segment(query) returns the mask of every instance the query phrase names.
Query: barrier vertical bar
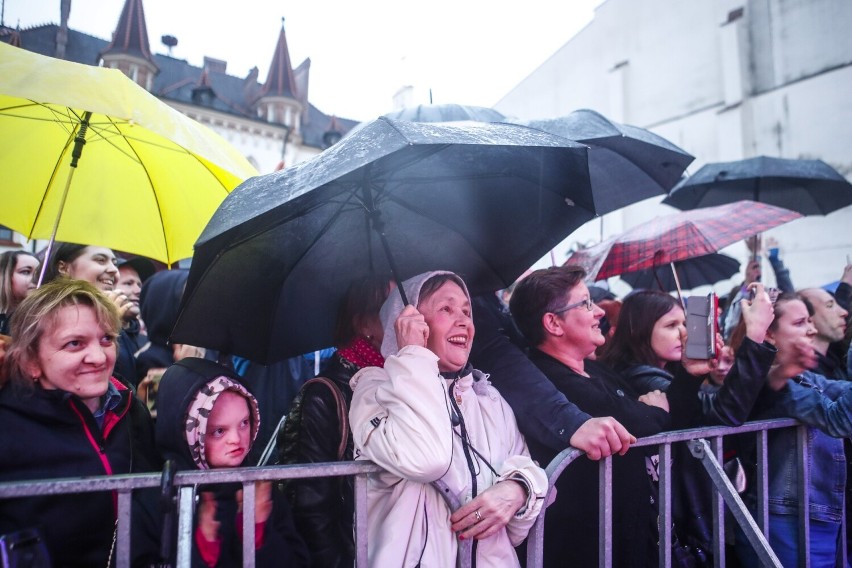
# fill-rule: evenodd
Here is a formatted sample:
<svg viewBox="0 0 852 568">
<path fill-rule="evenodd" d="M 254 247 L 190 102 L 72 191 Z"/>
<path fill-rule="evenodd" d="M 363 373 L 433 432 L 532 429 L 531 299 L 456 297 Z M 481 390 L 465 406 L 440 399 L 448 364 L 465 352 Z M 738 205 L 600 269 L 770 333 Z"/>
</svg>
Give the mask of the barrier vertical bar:
<svg viewBox="0 0 852 568">
<path fill-rule="evenodd" d="M 116 540 L 114 554 L 117 568 L 130 568 L 130 530 L 131 522 L 132 490 L 120 490 L 118 493 L 118 504 L 117 517 L 118 523 L 116 527 Z"/>
<path fill-rule="evenodd" d="M 255 564 L 255 519 L 256 497 L 256 487 L 255 482 L 248 482 L 243 484 L 242 512 L 243 532 L 243 536 L 242 540 L 243 544 L 242 556 L 244 568 L 254 568 Z"/>
<path fill-rule="evenodd" d="M 756 433 L 757 470 L 756 481 L 757 485 L 756 489 L 757 503 L 757 523 L 766 539 L 769 539 L 768 484 L 768 436 L 766 430 L 762 430 Z"/>
<path fill-rule="evenodd" d="M 599 568 L 608 568 L 612 566 L 612 457 L 608 457 L 600 460 L 599 473 Z"/>
<path fill-rule="evenodd" d="M 666 568 L 670 568 L 672 564 L 672 526 L 671 495 L 671 444 L 666 443 L 659 446 L 659 517 L 659 566 Z"/>
<path fill-rule="evenodd" d="M 725 510 L 724 499 L 722 499 L 718 491 L 713 491 L 712 496 L 713 534 L 714 564 L 715 568 L 724 568 L 726 565 L 725 550 Z M 723 437 L 716 437 L 711 439 L 716 460 L 720 464 L 724 463 Z"/>
<path fill-rule="evenodd" d="M 191 566 L 191 549 L 193 540 L 192 530 L 195 505 L 195 494 L 193 486 L 182 486 L 179 491 L 179 514 L 178 537 L 177 566 Z"/>
<path fill-rule="evenodd" d="M 368 564 L 367 533 L 367 487 L 368 479 L 367 474 L 359 474 L 355 476 L 354 489 L 355 511 L 355 534 L 356 556 L 356 568 L 367 568 Z"/>
</svg>

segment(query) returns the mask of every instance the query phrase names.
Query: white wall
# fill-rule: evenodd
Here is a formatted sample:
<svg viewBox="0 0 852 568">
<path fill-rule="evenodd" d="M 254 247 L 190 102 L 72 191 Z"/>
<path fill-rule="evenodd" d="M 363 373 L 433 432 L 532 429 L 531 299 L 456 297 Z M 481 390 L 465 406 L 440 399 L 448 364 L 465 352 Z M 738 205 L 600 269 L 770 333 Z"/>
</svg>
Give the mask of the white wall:
<svg viewBox="0 0 852 568">
<path fill-rule="evenodd" d="M 596 9 L 595 19 L 494 106 L 502 113 L 524 119 L 561 116 L 579 108 L 594 108 L 611 119 L 652 129 L 697 157 L 687 174 L 709 162 L 728 161 L 762 154 L 790 158 L 820 158 L 852 180 L 852 32 L 852 3 L 847 0 L 728 0 L 713 2 L 683 2 L 679 0 L 608 0 Z M 781 242 L 782 254 L 798 287 L 819 286 L 838 279 L 852 249 L 852 206 L 828 215 L 801 219 L 769 232 Z M 654 198 L 603 218 L 604 238 L 655 216 L 675 212 Z M 601 239 L 601 221 L 597 220 L 571 235 L 555 252 L 559 262 L 571 246 Z M 746 249 L 741 244 L 726 251 L 745 261 Z M 742 6 L 743 16 L 729 18 L 729 13 Z M 727 292 L 730 282 L 716 287 Z M 549 257 L 538 264 L 549 264 Z"/>
</svg>

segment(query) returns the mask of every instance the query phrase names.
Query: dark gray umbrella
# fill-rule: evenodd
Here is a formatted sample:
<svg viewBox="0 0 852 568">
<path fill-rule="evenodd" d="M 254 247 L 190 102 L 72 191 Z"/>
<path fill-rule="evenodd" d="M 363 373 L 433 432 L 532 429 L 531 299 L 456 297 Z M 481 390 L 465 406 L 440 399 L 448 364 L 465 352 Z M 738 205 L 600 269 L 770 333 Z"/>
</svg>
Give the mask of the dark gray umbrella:
<svg viewBox="0 0 852 568">
<path fill-rule="evenodd" d="M 595 198 L 595 209 L 598 214 L 608 213 L 650 197 L 665 194 L 680 181 L 683 173 L 694 157 L 664 138 L 645 129 L 611 121 L 599 113 L 588 109 L 579 109 L 565 116 L 551 119 L 525 121 L 521 123 L 589 146 L 589 170 Z"/>
<path fill-rule="evenodd" d="M 852 185 L 838 172 L 821 160 L 786 159 L 761 156 L 732 162 L 708 163 L 674 188 L 663 203 L 685 210 L 724 204 L 742 200 L 758 201 L 796 211 L 804 215 L 824 215 L 852 204 Z"/>
<path fill-rule="evenodd" d="M 417 122 L 443 122 L 466 121 L 489 122 L 501 122 L 507 118 L 501 113 L 490 108 L 476 106 L 453 104 L 421 104 L 386 113 L 382 116 L 395 120 L 401 120 Z"/>
<path fill-rule="evenodd" d="M 561 138 L 519 125 L 470 123 L 459 125 L 406 122 L 379 118 L 311 160 L 276 173 L 252 178 L 236 188 L 217 210 L 196 245 L 181 312 L 171 340 L 211 348 L 266 363 L 331 345 L 336 309 L 351 280 L 365 274 L 394 272 L 398 280 L 429 270 L 446 268 L 462 275 L 474 294 L 504 288 L 572 231 L 593 217 L 586 148 Z"/>
<path fill-rule="evenodd" d="M 719 253 L 712 253 L 701 256 L 674 262 L 674 268 L 677 272 L 678 279 L 682 290 L 689 290 L 704 285 L 711 285 L 726 279 L 730 278 L 739 272 L 740 264 L 735 258 Z M 668 292 L 677 291 L 677 284 L 675 280 L 671 265 L 665 264 L 653 268 L 619 275 L 622 279 L 635 289 L 656 289 Z"/>
</svg>

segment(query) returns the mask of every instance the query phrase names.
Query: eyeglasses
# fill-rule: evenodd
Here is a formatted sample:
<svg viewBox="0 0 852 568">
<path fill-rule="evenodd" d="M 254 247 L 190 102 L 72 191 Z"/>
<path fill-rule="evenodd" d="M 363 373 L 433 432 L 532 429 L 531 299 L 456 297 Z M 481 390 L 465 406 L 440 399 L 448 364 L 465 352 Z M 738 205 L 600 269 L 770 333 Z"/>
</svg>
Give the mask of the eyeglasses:
<svg viewBox="0 0 852 568">
<path fill-rule="evenodd" d="M 550 310 L 550 313 L 559 314 L 567 311 L 581 306 L 585 306 L 588 311 L 593 311 L 595 304 L 590 297 L 575 303 L 571 304 L 555 310 Z"/>
</svg>

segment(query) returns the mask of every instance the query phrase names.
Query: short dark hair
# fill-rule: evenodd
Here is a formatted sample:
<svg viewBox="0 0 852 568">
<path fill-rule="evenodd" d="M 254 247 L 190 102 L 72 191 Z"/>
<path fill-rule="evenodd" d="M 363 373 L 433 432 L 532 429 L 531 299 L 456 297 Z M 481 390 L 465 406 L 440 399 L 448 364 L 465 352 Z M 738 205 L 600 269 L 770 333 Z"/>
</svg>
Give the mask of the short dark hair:
<svg viewBox="0 0 852 568">
<path fill-rule="evenodd" d="M 568 265 L 537 270 L 525 277 L 515 288 L 510 301 L 510 311 L 520 331 L 533 346 L 539 346 L 544 340 L 545 336 L 542 324 L 542 319 L 545 313 L 558 309 L 563 302 L 566 295 L 584 280 L 586 273 L 582 267 L 574 265 Z"/>
<path fill-rule="evenodd" d="M 639 364 L 657 366 L 658 359 L 651 346 L 653 330 L 657 321 L 675 307 L 682 307 L 679 301 L 670 295 L 663 292 L 651 290 L 643 290 L 632 293 L 624 299 L 619 314 L 618 324 L 601 357 L 607 363 L 615 369 L 620 369 Z"/>
<path fill-rule="evenodd" d="M 378 317 L 379 310 L 388 296 L 391 279 L 388 275 L 372 274 L 352 281 L 339 307 L 334 333 L 334 344 L 339 348 L 347 346 L 358 334 L 357 329 L 364 318 L 374 315 Z"/>
</svg>

